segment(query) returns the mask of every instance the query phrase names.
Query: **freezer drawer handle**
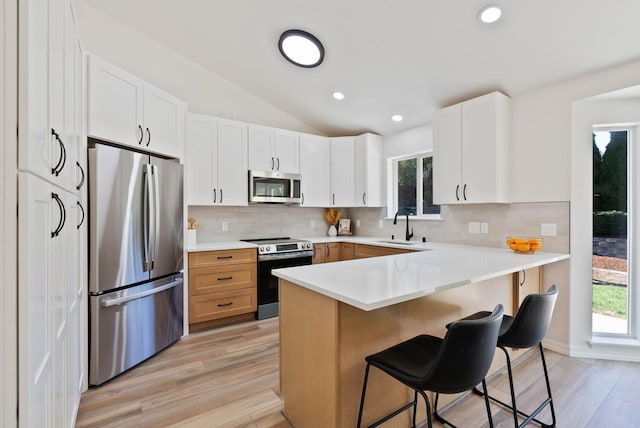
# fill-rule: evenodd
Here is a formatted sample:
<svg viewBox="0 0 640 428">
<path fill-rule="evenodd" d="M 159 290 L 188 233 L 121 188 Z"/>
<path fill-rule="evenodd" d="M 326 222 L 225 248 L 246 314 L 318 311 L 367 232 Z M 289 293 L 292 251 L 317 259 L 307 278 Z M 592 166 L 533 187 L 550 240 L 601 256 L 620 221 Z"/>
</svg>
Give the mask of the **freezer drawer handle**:
<svg viewBox="0 0 640 428">
<path fill-rule="evenodd" d="M 138 299 L 155 294 L 156 294 L 174 287 L 183 283 L 182 278 L 159 287 L 144 291 L 133 295 L 112 299 L 102 301 L 101 304 L 102 307 L 109 307 L 113 306 L 120 305 L 127 302 Z"/>
<path fill-rule="evenodd" d="M 234 303 L 232 302 L 228 302 L 230 303 L 220 304 L 216 305 L 219 307 L 223 307 L 230 306 Z"/>
</svg>

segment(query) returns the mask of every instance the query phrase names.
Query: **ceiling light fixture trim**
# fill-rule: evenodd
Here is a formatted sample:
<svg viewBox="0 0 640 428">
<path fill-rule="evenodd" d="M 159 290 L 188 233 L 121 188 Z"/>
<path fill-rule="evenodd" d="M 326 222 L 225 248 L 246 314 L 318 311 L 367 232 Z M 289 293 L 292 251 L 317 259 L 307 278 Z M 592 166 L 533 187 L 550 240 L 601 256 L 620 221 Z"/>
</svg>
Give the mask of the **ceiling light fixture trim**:
<svg viewBox="0 0 640 428">
<path fill-rule="evenodd" d="M 295 65 L 305 68 L 311 68 L 316 67 L 323 62 L 325 51 L 323 46 L 319 39 L 313 35 L 305 31 L 297 29 L 290 29 L 282 33 L 279 39 L 278 46 L 280 52 L 285 59 Z"/>
<path fill-rule="evenodd" d="M 494 4 L 495 5 L 488 5 L 481 9 L 478 16 L 481 22 L 486 23 L 493 23 L 497 21 L 501 18 L 502 14 L 502 10 L 499 6 Z"/>
<path fill-rule="evenodd" d="M 344 93 L 343 93 L 339 91 L 334 91 L 332 95 L 334 99 L 339 100 L 343 100 L 345 97 Z"/>
<path fill-rule="evenodd" d="M 399 122 L 403 120 L 403 118 L 402 116 L 398 114 L 395 114 L 391 117 L 393 121 L 398 122 Z"/>
</svg>

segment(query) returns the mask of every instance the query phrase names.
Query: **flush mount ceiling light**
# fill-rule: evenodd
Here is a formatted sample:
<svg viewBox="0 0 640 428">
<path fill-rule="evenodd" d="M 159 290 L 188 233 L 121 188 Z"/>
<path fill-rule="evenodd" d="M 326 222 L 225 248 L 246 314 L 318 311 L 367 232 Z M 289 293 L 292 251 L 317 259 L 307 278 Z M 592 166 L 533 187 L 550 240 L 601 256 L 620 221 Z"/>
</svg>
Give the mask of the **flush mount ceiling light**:
<svg viewBox="0 0 640 428">
<path fill-rule="evenodd" d="M 493 23 L 499 20 L 502 14 L 500 7 L 496 5 L 490 5 L 485 7 L 481 10 L 479 14 L 479 18 L 482 22 L 487 23 Z"/>
<path fill-rule="evenodd" d="M 312 68 L 321 64 L 324 58 L 324 48 L 321 42 L 313 35 L 303 30 L 292 29 L 283 32 L 279 39 L 278 46 L 281 53 L 289 62 L 298 66 L 306 68 Z"/>
<path fill-rule="evenodd" d="M 391 119 L 396 122 L 399 122 L 403 120 L 403 117 L 400 115 L 396 114 L 392 116 Z"/>
<path fill-rule="evenodd" d="M 345 96 L 342 92 L 337 91 L 332 94 L 332 95 L 334 99 L 338 100 L 342 100 L 346 97 Z"/>
</svg>

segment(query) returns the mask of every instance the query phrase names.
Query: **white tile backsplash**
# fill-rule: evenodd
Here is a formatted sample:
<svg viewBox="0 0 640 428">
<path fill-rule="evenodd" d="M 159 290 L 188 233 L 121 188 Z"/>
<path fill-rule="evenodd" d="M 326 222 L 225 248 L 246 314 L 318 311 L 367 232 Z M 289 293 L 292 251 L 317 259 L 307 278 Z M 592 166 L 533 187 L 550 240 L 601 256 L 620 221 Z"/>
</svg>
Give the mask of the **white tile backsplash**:
<svg viewBox="0 0 640 428">
<path fill-rule="evenodd" d="M 541 223 L 556 223 L 557 236 L 544 236 L 543 249 L 552 252 L 569 252 L 569 202 L 550 202 L 545 203 L 490 204 L 476 204 L 442 207 L 442 220 L 430 221 L 410 219 L 410 226 L 414 234 L 413 240 L 421 240 L 423 236 L 428 241 L 455 243 L 493 247 L 506 247 L 505 238 L 510 235 L 540 237 Z M 189 217 L 195 218 L 199 224 L 197 237 L 199 243 L 282 236 L 301 237 L 326 236 L 328 226 L 324 219 L 322 208 L 303 208 L 293 205 L 258 204 L 245 207 L 223 207 L 189 206 Z M 354 229 L 354 235 L 390 238 L 392 234 L 398 239 L 405 239 L 405 218 L 399 216 L 397 225 L 392 225 L 392 219 L 385 219 L 386 208 L 343 208 L 343 218 L 350 218 L 355 225 L 359 220 L 360 226 Z M 468 222 L 487 223 L 488 233 L 468 233 Z M 228 231 L 222 231 L 223 221 L 227 223 Z M 381 221 L 383 228 L 378 227 Z"/>
</svg>

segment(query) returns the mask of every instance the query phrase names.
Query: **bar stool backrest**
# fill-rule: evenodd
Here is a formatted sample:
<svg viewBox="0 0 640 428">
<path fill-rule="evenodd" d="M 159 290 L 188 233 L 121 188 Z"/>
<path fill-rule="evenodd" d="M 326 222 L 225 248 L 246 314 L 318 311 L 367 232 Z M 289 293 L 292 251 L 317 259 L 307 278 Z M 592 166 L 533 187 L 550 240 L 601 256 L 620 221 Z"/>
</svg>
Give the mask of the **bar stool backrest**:
<svg viewBox="0 0 640 428">
<path fill-rule="evenodd" d="M 500 337 L 500 345 L 512 348 L 529 348 L 538 345 L 543 339 L 549 327 L 558 293 L 557 285 L 552 285 L 546 293 L 532 294 L 526 296 L 521 305 L 511 325 Z"/>
<path fill-rule="evenodd" d="M 459 320 L 451 323 L 431 369 L 425 378 L 425 389 L 441 393 L 456 393 L 469 390 L 479 383 L 484 379 L 493 360 L 500 328 L 503 316 L 503 306 L 498 304 L 489 316 L 475 320 Z"/>
</svg>

